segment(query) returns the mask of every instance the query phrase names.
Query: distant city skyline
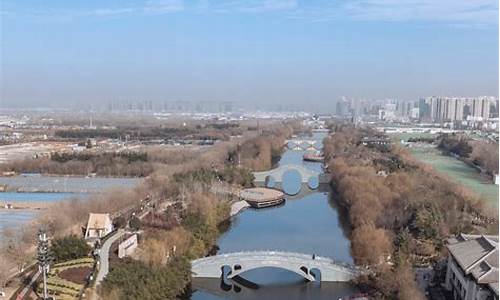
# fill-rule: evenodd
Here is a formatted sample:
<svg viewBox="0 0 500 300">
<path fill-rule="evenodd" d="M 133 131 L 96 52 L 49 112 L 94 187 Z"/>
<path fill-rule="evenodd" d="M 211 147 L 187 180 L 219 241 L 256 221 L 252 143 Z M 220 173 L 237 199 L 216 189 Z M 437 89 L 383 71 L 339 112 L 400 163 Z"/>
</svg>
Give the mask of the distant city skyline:
<svg viewBox="0 0 500 300">
<path fill-rule="evenodd" d="M 335 103 L 343 96 L 360 99 L 382 99 L 389 98 L 414 101 L 427 96 L 498 96 L 498 2 L 493 0 L 468 1 L 464 0 L 404 0 L 298 1 L 291 0 L 209 1 L 156 0 L 146 1 L 20 1 L 4 0 L 1 9 L 1 92 L 0 107 L 28 106 L 51 107 L 105 106 L 110 101 L 151 101 L 155 103 L 182 101 L 198 102 L 203 101 L 233 102 L 235 107 L 294 110 L 335 111 Z"/>
</svg>

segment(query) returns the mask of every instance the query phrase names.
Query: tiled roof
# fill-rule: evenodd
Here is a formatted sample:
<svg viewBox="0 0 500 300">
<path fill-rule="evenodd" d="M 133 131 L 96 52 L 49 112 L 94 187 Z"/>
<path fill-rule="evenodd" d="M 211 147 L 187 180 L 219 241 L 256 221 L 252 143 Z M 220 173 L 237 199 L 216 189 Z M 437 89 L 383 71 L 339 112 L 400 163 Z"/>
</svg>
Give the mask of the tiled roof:
<svg viewBox="0 0 500 300">
<path fill-rule="evenodd" d="M 88 223 L 87 227 L 93 229 L 104 229 L 108 227 L 111 222 L 109 214 L 102 214 L 90 213 L 89 216 Z"/>
<path fill-rule="evenodd" d="M 493 291 L 498 295 L 498 258 L 499 254 L 498 249 L 498 236 L 472 235 L 467 235 L 461 234 L 448 240 L 448 250 L 455 259 L 466 275 L 471 274 L 478 284 L 488 284 Z"/>
</svg>

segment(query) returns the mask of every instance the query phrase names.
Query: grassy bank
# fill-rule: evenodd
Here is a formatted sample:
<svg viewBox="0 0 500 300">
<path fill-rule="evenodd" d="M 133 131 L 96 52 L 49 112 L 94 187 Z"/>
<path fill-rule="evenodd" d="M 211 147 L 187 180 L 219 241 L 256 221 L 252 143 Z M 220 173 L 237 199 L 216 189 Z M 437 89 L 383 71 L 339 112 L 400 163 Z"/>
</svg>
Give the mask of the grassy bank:
<svg viewBox="0 0 500 300">
<path fill-rule="evenodd" d="M 499 190 L 498 185 L 493 184 L 490 179 L 481 174 L 474 168 L 455 158 L 454 157 L 442 154 L 439 150 L 429 147 L 415 147 L 417 146 L 408 149 L 409 153 L 417 160 L 433 167 L 437 171 L 448 177 L 448 178 L 469 189 L 494 208 L 498 208 Z"/>
</svg>

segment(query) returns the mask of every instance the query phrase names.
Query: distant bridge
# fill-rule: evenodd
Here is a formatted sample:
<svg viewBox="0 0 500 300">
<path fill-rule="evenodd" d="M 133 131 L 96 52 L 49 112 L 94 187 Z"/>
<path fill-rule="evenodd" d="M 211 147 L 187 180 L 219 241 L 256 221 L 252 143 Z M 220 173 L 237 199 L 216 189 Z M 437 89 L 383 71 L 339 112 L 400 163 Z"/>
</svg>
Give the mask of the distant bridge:
<svg viewBox="0 0 500 300">
<path fill-rule="evenodd" d="M 285 141 L 285 145 L 288 149 L 293 150 L 299 151 L 308 150 L 320 150 L 322 147 L 322 142 L 317 140 L 295 139 L 291 140 L 287 140 Z"/>
<path fill-rule="evenodd" d="M 315 177 L 319 178 L 320 173 L 309 169 L 302 165 L 285 164 L 278 167 L 279 168 L 272 169 L 268 171 L 257 172 L 253 172 L 254 178 L 254 183 L 265 183 L 270 175 L 277 183 L 282 181 L 283 176 L 285 172 L 292 170 L 298 171 L 301 176 L 301 183 L 307 183 L 311 177 Z"/>
<path fill-rule="evenodd" d="M 254 178 L 254 184 L 257 186 L 269 187 L 278 189 L 282 190 L 283 184 L 283 176 L 285 172 L 293 170 L 297 171 L 300 175 L 301 179 L 300 178 L 301 186 L 299 192 L 309 189 L 310 190 L 315 190 L 319 187 L 323 186 L 329 183 L 329 178 L 328 174 L 317 172 L 309 169 L 302 165 L 286 164 L 285 165 L 281 165 L 277 168 L 267 171 L 257 172 L 253 172 Z M 267 184 L 271 182 L 275 183 L 271 186 Z"/>
<path fill-rule="evenodd" d="M 352 280 L 358 276 L 360 272 L 357 268 L 349 264 L 337 262 L 329 258 L 321 257 L 297 253 L 276 251 L 256 251 L 252 252 L 238 252 L 206 257 L 191 261 L 193 277 L 210 278 L 219 278 L 224 279 L 224 266 L 230 269 L 226 277 L 230 279 L 250 270 L 266 267 L 274 267 L 288 270 L 297 274 L 309 281 L 330 282 L 346 282 Z"/>
</svg>

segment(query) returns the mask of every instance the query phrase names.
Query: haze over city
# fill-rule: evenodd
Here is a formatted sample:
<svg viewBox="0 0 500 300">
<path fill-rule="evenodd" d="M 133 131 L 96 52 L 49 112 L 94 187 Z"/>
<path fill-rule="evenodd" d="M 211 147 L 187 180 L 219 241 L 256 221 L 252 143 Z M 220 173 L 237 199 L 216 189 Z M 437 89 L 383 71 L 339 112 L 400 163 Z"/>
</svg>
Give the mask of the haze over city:
<svg viewBox="0 0 500 300">
<path fill-rule="evenodd" d="M 18 1 L 4 0 L 1 8 L 2 70 L 0 107 L 81 107 L 85 105 L 98 106 L 109 101 L 232 101 L 242 108 L 334 110 L 334 102 L 343 96 L 354 98 L 415 100 L 425 96 L 470 96 L 485 95 L 498 96 L 498 2 L 493 0 L 469 1 L 434 1 L 428 0 L 406 1 L 377 0 L 332 1 L 263 0 L 259 1 L 192 1 L 170 0 L 131 1 Z"/>
<path fill-rule="evenodd" d="M 0 0 L 0 300 L 333 300 L 499 300 L 499 294 L 499 22 L 499 0 Z"/>
</svg>

